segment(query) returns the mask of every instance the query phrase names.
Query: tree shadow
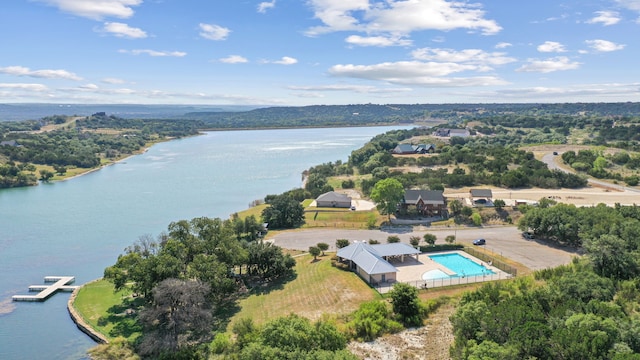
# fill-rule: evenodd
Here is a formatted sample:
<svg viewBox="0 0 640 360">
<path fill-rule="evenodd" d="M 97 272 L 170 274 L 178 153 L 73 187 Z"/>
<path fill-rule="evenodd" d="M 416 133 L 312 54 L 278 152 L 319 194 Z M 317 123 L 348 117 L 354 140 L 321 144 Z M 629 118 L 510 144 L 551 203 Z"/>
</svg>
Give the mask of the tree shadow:
<svg viewBox="0 0 640 360">
<path fill-rule="evenodd" d="M 107 315 L 99 318 L 97 322 L 99 326 L 107 326 L 112 324 L 113 328 L 110 330 L 108 335 L 113 338 L 121 336 L 127 338 L 131 337 L 134 333 L 139 333 L 143 330 L 141 326 L 137 321 L 137 314 L 139 310 L 143 308 L 144 302 L 142 298 L 139 297 L 135 298 L 127 298 L 120 304 L 114 305 L 107 310 Z"/>
<path fill-rule="evenodd" d="M 282 290 L 285 284 L 296 279 L 298 274 L 294 271 L 286 275 L 272 281 L 258 281 L 252 282 L 251 277 L 245 278 L 245 283 L 249 283 L 247 291 L 236 293 L 226 301 L 218 305 L 217 309 L 214 312 L 214 329 L 225 331 L 232 317 L 236 315 L 241 309 L 239 304 L 239 300 L 246 298 L 252 295 L 265 295 L 276 290 Z"/>
</svg>

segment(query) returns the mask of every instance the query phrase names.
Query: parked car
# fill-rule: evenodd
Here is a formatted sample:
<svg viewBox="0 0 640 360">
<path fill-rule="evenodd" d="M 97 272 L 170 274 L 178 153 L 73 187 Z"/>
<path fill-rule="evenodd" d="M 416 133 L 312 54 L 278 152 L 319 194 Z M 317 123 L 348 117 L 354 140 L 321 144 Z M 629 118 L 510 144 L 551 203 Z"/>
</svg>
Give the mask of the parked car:
<svg viewBox="0 0 640 360">
<path fill-rule="evenodd" d="M 486 240 L 482 238 L 478 239 L 477 239 L 473 241 L 473 245 L 484 245 L 486 244 Z"/>
<path fill-rule="evenodd" d="M 522 233 L 522 237 L 528 240 L 534 239 L 535 237 L 533 233 L 525 231 L 525 232 Z"/>
<path fill-rule="evenodd" d="M 558 152 L 555 152 L 554 150 L 553 155 L 558 155 Z"/>
</svg>

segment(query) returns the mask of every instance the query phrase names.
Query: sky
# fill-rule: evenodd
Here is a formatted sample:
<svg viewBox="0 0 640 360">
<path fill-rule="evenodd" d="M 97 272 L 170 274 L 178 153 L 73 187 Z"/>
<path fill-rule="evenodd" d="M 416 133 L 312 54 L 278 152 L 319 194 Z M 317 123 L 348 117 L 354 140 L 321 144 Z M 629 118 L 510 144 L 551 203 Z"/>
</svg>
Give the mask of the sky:
<svg viewBox="0 0 640 360">
<path fill-rule="evenodd" d="M 640 0 L 454 0 L 266 0 L 1 0 L 0 23 L 0 103 L 115 104 L 185 104 L 287 106 L 357 104 L 592 102 L 640 101 Z"/>
</svg>

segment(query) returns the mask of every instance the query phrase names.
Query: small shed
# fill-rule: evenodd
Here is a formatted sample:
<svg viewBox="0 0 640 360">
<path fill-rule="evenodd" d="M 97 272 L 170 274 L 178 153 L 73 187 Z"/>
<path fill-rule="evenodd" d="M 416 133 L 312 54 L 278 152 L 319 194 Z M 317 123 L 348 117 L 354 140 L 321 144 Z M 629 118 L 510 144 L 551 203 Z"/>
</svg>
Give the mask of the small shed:
<svg viewBox="0 0 640 360">
<path fill-rule="evenodd" d="M 344 194 L 339 193 L 332 191 L 320 195 L 316 200 L 316 206 L 319 207 L 347 208 L 350 208 L 352 199 L 348 196 Z"/>
<path fill-rule="evenodd" d="M 492 190 L 490 189 L 471 189 L 470 192 L 470 196 L 472 204 L 477 205 L 491 205 L 492 203 Z"/>
</svg>

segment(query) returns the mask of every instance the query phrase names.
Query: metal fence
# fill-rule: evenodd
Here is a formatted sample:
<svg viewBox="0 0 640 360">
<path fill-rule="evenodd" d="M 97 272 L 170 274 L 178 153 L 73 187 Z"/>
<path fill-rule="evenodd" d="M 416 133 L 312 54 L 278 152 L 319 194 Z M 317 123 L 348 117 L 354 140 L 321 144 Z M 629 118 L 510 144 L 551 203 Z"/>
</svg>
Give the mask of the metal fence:
<svg viewBox="0 0 640 360">
<path fill-rule="evenodd" d="M 499 272 L 494 274 L 487 274 L 472 276 L 468 276 L 452 277 L 426 280 L 406 281 L 402 282 L 420 289 L 425 289 L 468 284 L 508 279 L 514 277 L 507 273 Z M 391 290 L 395 283 L 385 283 L 383 284 L 379 284 L 373 287 L 380 293 L 385 293 Z"/>
<path fill-rule="evenodd" d="M 471 247 L 466 247 L 462 250 L 471 255 L 486 263 L 491 263 L 491 265 L 513 276 L 517 276 L 517 270 L 516 268 L 501 261 L 488 254 Z"/>
</svg>

